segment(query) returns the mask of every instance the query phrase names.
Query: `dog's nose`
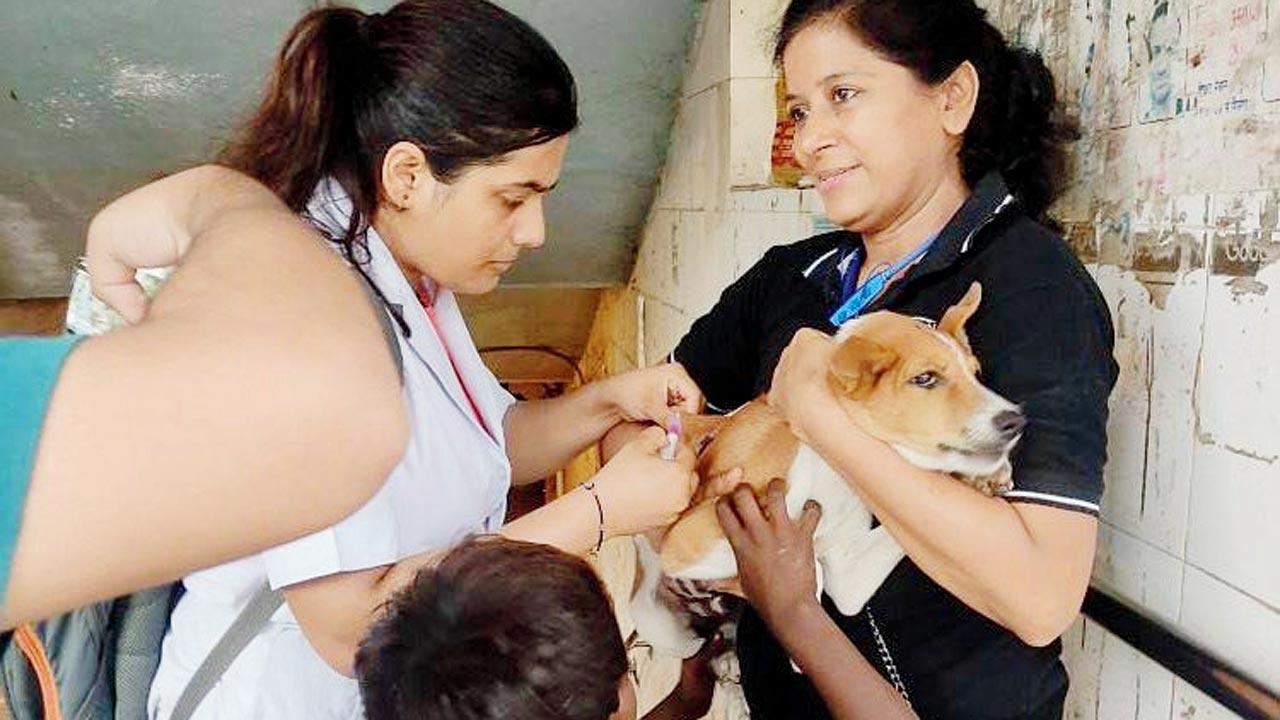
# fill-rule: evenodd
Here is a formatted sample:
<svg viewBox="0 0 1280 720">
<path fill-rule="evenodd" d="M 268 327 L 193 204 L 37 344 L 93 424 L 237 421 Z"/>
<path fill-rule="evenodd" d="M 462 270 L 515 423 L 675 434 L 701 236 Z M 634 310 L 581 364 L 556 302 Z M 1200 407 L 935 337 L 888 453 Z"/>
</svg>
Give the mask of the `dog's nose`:
<svg viewBox="0 0 1280 720">
<path fill-rule="evenodd" d="M 1027 423 L 1025 416 L 1019 411 L 1015 410 L 1006 410 L 997 414 L 993 420 L 993 423 L 1001 436 L 1007 439 L 1011 439 L 1019 435 L 1025 427 Z"/>
</svg>

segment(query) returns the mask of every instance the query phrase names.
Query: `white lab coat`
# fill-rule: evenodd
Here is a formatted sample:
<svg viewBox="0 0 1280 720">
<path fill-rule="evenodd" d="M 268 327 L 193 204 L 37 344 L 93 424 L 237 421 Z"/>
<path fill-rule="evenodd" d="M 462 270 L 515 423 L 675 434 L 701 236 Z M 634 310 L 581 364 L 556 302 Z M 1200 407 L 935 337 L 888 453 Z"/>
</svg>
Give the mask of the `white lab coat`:
<svg viewBox="0 0 1280 720">
<path fill-rule="evenodd" d="M 149 700 L 150 718 L 166 720 L 191 675 L 262 582 L 277 588 L 337 573 L 377 568 L 429 549 L 447 547 L 471 533 L 497 531 L 504 517 L 511 472 L 502 435 L 504 415 L 514 401 L 482 363 L 451 293 L 441 290 L 435 298 L 436 319 L 487 427 L 498 436 L 492 438 L 479 424 L 446 354 L 414 292 L 383 242 L 372 229 L 368 230 L 369 276 L 391 304 L 399 306 L 411 335 L 399 337 L 404 363 L 404 396 L 410 412 L 412 433 L 405 455 L 374 498 L 337 525 L 254 556 L 191 575 L 183 580 L 187 590 L 174 612 Z M 194 720 L 317 720 L 325 718 L 362 719 L 356 682 L 332 670 L 311 648 L 286 604 L 240 655 L 195 712 Z M 333 229 L 345 227 L 351 204 L 336 182 L 320 185 L 307 211 L 315 223 Z M 333 439 L 357 445 L 359 437 Z M 287 269 L 281 272 L 281 282 L 289 282 Z"/>
</svg>

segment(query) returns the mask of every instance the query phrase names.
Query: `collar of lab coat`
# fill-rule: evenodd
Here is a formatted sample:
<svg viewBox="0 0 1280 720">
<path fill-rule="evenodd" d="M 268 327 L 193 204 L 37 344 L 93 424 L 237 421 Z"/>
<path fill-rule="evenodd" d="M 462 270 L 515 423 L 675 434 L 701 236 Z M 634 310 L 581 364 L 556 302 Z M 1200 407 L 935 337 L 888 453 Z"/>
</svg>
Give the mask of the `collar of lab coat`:
<svg viewBox="0 0 1280 720">
<path fill-rule="evenodd" d="M 456 374 L 445 348 L 430 322 L 413 288 L 378 233 L 370 225 L 365 236 L 368 261 L 364 269 L 373 284 L 381 291 L 393 310 L 401 316 L 409 330 L 409 337 L 404 337 L 402 328 L 396 327 L 402 347 L 406 349 L 406 372 L 413 372 L 415 366 L 425 369 L 433 382 L 438 383 L 462 415 L 504 455 L 503 418 L 508 404 L 496 393 L 497 383 L 481 359 L 469 334 L 453 293 L 440 287 L 434 294 L 435 318 L 439 329 L 449 343 L 448 349 L 457 365 Z M 330 178 L 319 183 L 307 207 L 306 218 L 329 237 L 342 237 L 348 225 L 353 206 L 348 196 L 337 182 Z M 477 422 L 457 374 L 464 376 L 473 399 L 492 435 Z M 357 249 L 356 258 L 363 260 Z"/>
</svg>

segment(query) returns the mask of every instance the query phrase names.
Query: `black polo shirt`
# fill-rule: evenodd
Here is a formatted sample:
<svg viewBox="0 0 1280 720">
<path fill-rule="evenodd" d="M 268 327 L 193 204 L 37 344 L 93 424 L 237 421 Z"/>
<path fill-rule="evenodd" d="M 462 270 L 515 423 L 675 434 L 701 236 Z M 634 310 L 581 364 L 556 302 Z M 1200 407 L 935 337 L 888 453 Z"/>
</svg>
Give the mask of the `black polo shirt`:
<svg viewBox="0 0 1280 720">
<path fill-rule="evenodd" d="M 1107 400 L 1117 375 L 1109 310 L 1092 279 L 1060 237 L 1026 216 L 997 173 L 985 177 L 938 237 L 928 253 L 864 312 L 886 309 L 935 321 L 978 280 L 983 286 L 983 301 L 966 328 L 986 385 L 1023 408 L 1029 423 L 1013 456 L 1014 489 L 1003 497 L 1010 502 L 1036 503 L 1097 515 L 1106 453 Z M 901 562 L 867 605 L 918 713 L 927 719 L 1060 717 L 1067 683 L 1057 644 L 1035 649 L 963 604 L 927 577 L 909 558 Z M 694 323 L 673 354 L 702 389 L 712 410 L 727 412 L 766 392 L 781 352 L 801 326 L 834 332 L 828 318 L 839 302 L 843 261 L 862 244 L 858 236 L 841 230 L 773 249 L 724 292 L 712 311 Z M 740 625 L 738 639 L 744 689 L 754 718 L 825 718 L 830 716 L 807 678 L 792 671 L 787 657 L 756 615 L 748 612 Z M 887 676 L 886 664 L 870 630 L 866 611 L 854 617 L 841 616 L 828 601 L 827 610 L 866 657 Z"/>
</svg>

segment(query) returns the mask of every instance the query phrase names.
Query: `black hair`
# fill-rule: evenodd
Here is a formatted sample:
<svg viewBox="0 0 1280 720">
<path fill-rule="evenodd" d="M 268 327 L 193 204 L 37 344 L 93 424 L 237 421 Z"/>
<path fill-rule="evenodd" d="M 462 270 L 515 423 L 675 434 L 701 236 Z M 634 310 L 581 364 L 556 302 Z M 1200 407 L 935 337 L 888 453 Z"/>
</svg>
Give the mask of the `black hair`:
<svg viewBox="0 0 1280 720">
<path fill-rule="evenodd" d="M 292 29 L 281 50 L 260 107 L 221 154 L 220 161 L 263 182 L 294 211 L 302 211 L 320 180 L 333 176 L 353 200 L 353 218 L 341 241 L 349 259 L 378 207 L 381 163 L 386 151 L 398 141 L 411 141 L 423 150 L 434 177 L 449 183 L 469 167 L 499 162 L 505 154 L 565 135 L 579 124 L 574 77 L 551 45 L 527 23 L 486 0 L 404 0 L 382 14 L 334 5 L 310 11 Z"/>
<path fill-rule="evenodd" d="M 587 562 L 547 546 L 495 538 L 475 538 L 452 550 L 438 565 L 421 570 L 413 582 L 392 599 L 357 652 L 355 667 L 367 720 L 603 720 L 617 710 L 619 686 L 627 669 L 625 650 L 606 590 Z"/>
<path fill-rule="evenodd" d="M 786 9 L 775 42 L 775 61 L 780 62 L 788 45 L 798 33 L 816 22 L 836 20 L 845 24 L 860 40 L 889 60 L 911 70 L 919 80 L 930 85 L 941 82 L 966 60 L 975 67 L 981 83 L 974 114 L 966 131 L 960 155 L 963 178 L 971 187 L 988 172 L 999 171 L 1030 217 L 1052 224 L 1046 212 L 1064 188 L 1067 163 L 1066 144 L 1078 138 L 1077 123 L 1065 115 L 1057 100 L 1054 78 L 1037 52 L 1010 45 L 973 0 L 792 0 Z"/>
</svg>

